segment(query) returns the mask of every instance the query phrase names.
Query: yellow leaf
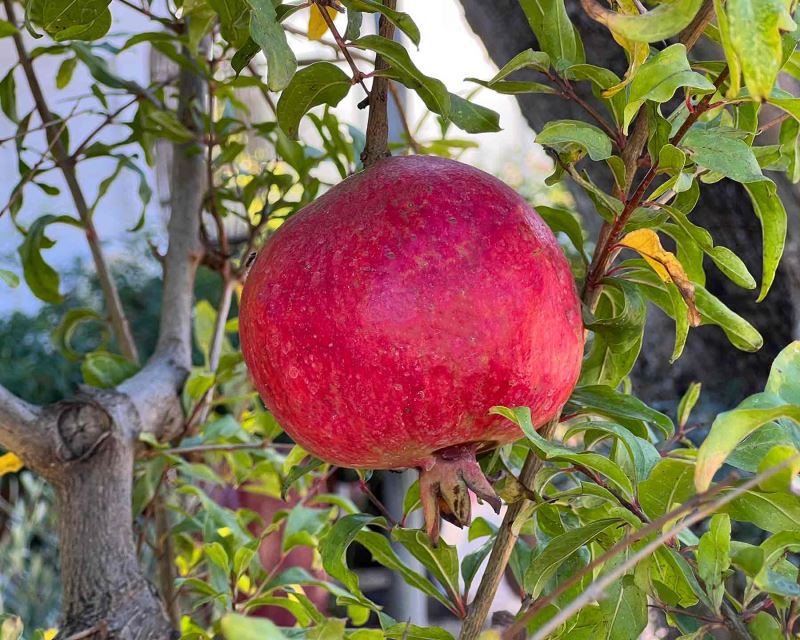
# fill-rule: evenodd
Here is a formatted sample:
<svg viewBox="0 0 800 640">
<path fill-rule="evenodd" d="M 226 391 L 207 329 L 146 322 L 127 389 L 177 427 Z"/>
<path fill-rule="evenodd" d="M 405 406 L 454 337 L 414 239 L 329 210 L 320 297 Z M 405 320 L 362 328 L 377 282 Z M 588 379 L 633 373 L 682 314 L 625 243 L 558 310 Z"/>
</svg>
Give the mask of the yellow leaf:
<svg viewBox="0 0 800 640">
<path fill-rule="evenodd" d="M 43 635 L 43 639 L 46 640 L 54 640 L 58 632 L 56 628 L 53 628 L 46 630 Z"/>
<path fill-rule="evenodd" d="M 629 61 L 629 66 L 622 81 L 614 86 L 610 87 L 602 92 L 603 97 L 610 98 L 627 86 L 632 81 L 635 74 L 639 67 L 645 62 L 649 55 L 650 47 L 647 43 L 630 40 L 612 30 L 611 33 L 614 39 L 625 51 Z M 619 0 L 618 5 L 619 13 L 623 15 L 634 15 L 638 16 L 640 13 L 637 4 L 632 0 Z"/>
<path fill-rule="evenodd" d="M 639 229 L 629 233 L 618 243 L 639 253 L 664 282 L 671 282 L 675 284 L 687 305 L 689 322 L 693 326 L 699 326 L 701 319 L 695 305 L 695 298 L 694 285 L 689 279 L 683 267 L 674 254 L 664 249 L 657 234 L 649 229 Z"/>
<path fill-rule="evenodd" d="M 310 8 L 309 21 L 307 34 L 309 40 L 320 40 L 327 31 L 328 27 L 318 4 L 312 4 Z M 337 14 L 336 10 L 329 6 L 325 8 L 331 20 L 335 19 Z"/>
<path fill-rule="evenodd" d="M 12 453 L 7 453 L 0 456 L 0 476 L 2 476 L 11 473 L 15 473 L 24 467 L 24 463 L 19 457 Z"/>
<path fill-rule="evenodd" d="M 648 59 L 650 48 L 646 43 L 639 43 L 631 41 L 625 41 L 625 43 L 619 42 L 625 48 L 629 59 L 629 67 L 625 74 L 624 79 L 619 83 L 603 91 L 602 96 L 608 98 L 612 97 L 627 86 L 633 79 L 638 69 Z"/>
</svg>

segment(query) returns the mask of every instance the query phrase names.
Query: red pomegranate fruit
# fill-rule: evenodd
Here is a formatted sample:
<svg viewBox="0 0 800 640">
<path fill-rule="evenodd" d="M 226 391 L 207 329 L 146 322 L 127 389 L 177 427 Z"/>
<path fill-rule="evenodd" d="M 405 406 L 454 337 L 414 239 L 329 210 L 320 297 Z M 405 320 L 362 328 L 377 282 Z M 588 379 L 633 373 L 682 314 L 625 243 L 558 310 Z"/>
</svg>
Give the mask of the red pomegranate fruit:
<svg viewBox="0 0 800 640">
<path fill-rule="evenodd" d="M 438 537 L 439 513 L 460 525 L 470 522 L 469 488 L 499 510 L 500 503 L 476 461 L 476 454 L 522 436 L 514 424 L 487 411 L 494 405 L 529 406 L 536 427 L 556 416 L 574 388 L 582 359 L 583 333 L 579 304 L 568 264 L 552 232 L 523 198 L 496 178 L 463 163 L 430 156 L 390 157 L 343 181 L 288 220 L 266 244 L 251 269 L 241 298 L 240 335 L 245 360 L 262 399 L 291 437 L 311 454 L 339 466 L 378 469 L 419 468 L 422 504 L 429 536 Z"/>
</svg>

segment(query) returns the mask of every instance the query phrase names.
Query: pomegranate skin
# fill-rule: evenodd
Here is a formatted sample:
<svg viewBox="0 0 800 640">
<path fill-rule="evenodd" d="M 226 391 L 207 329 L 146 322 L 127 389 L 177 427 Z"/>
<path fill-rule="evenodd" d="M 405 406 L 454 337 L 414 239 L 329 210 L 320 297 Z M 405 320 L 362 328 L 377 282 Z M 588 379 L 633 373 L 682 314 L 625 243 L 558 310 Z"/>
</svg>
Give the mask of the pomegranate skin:
<svg viewBox="0 0 800 640">
<path fill-rule="evenodd" d="M 556 416 L 570 395 L 579 374 L 583 349 L 583 332 L 579 303 L 567 261 L 551 231 L 524 199 L 496 178 L 462 163 L 430 156 L 387 158 L 337 185 L 282 225 L 260 253 L 249 274 L 241 299 L 240 332 L 243 353 L 255 384 L 266 405 L 296 442 L 315 456 L 341 466 L 382 469 L 431 468 L 441 449 L 471 443 L 480 451 L 521 437 L 517 426 L 487 411 L 494 405 L 529 406 L 536 427 Z"/>
</svg>

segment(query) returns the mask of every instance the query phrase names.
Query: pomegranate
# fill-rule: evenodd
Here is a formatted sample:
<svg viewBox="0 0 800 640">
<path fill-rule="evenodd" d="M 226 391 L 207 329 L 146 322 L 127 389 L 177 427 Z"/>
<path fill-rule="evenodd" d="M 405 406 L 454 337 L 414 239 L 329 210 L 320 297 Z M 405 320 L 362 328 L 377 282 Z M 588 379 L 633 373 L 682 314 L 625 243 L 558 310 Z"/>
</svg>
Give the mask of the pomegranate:
<svg viewBox="0 0 800 640">
<path fill-rule="evenodd" d="M 240 314 L 241 343 L 247 365 L 264 402 L 295 441 L 313 455 L 340 466 L 377 469 L 419 468 L 421 500 L 429 536 L 437 539 L 440 513 L 458 525 L 470 522 L 469 488 L 499 511 L 500 502 L 476 461 L 476 454 L 522 436 L 514 424 L 487 411 L 494 405 L 529 406 L 536 427 L 556 416 L 574 388 L 582 359 L 583 333 L 579 303 L 567 262 L 550 230 L 524 199 L 496 178 L 463 163 L 431 156 L 389 157 L 340 183 L 287 221 L 266 244 L 251 269 L 242 296 Z"/>
</svg>

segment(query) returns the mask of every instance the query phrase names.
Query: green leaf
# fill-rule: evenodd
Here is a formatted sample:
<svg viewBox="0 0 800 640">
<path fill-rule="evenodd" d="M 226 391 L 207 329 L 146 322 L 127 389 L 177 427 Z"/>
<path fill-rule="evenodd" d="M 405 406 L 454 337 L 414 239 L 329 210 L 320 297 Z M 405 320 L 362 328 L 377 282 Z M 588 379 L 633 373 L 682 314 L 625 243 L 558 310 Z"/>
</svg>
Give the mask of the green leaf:
<svg viewBox="0 0 800 640">
<path fill-rule="evenodd" d="M 646 317 L 646 303 L 638 288 L 634 285 L 623 280 L 612 278 L 607 278 L 602 281 L 605 286 L 594 313 L 594 319 L 586 322 L 586 327 L 595 333 L 591 350 L 582 370 L 579 382 L 583 385 L 595 383 L 616 387 L 624 377 L 628 375 L 634 365 L 641 348 Z"/>
<path fill-rule="evenodd" d="M 789 491 L 793 480 L 800 471 L 800 453 L 795 446 L 779 444 L 772 447 L 760 462 L 758 468 L 758 474 L 763 473 L 775 466 L 787 463 L 783 469 L 776 474 L 760 482 L 758 486 L 760 490 L 766 492 Z"/>
<path fill-rule="evenodd" d="M 66 87 L 72 79 L 73 73 L 77 65 L 78 58 L 74 57 L 70 57 L 63 60 L 63 61 L 59 67 L 56 77 L 56 86 L 58 89 L 62 89 Z"/>
<path fill-rule="evenodd" d="M 759 428 L 768 423 L 781 418 L 788 418 L 800 423 L 800 406 L 787 404 L 780 405 L 762 408 L 739 408 L 719 414 L 713 423 L 707 437 L 699 448 L 695 476 L 695 485 L 699 491 L 704 491 L 710 486 L 713 476 L 722 465 L 727 457 L 738 445 L 745 438 Z"/>
<path fill-rule="evenodd" d="M 731 343 L 737 348 L 744 351 L 757 351 L 763 344 L 763 339 L 757 330 L 743 318 L 728 308 L 725 304 L 699 284 L 695 284 L 695 298 L 696 306 L 704 322 L 710 322 L 721 327 Z"/>
<path fill-rule="evenodd" d="M 240 47 L 245 44 L 252 26 L 252 11 L 249 10 L 248 5 L 253 6 L 246 0 L 205 0 L 219 17 L 220 31 L 224 39 L 234 47 Z M 275 2 L 270 4 L 279 4 Z"/>
<path fill-rule="evenodd" d="M 725 594 L 725 583 L 726 573 L 730 565 L 731 524 L 729 516 L 722 514 L 717 514 L 712 517 L 708 531 L 701 537 L 696 554 L 698 566 L 698 574 L 705 584 L 707 593 L 714 607 L 714 611 L 718 614 Z"/>
<path fill-rule="evenodd" d="M 53 331 L 51 335 L 54 344 L 64 356 L 70 360 L 79 361 L 85 354 L 73 348 L 72 339 L 76 331 L 81 324 L 88 323 L 99 326 L 99 348 L 103 348 L 107 343 L 110 337 L 105 318 L 93 309 L 84 307 L 70 309 L 65 313 L 58 325 Z"/>
<path fill-rule="evenodd" d="M 406 13 L 394 10 L 375 0 L 341 0 L 341 3 L 348 9 L 348 16 L 351 12 L 372 13 L 379 13 L 385 16 L 388 20 L 409 37 L 414 44 L 419 47 L 420 39 L 419 29 L 410 16 Z"/>
<path fill-rule="evenodd" d="M 362 529 L 356 536 L 356 540 L 370 552 L 374 561 L 400 575 L 405 582 L 414 588 L 437 600 L 451 611 L 456 611 L 455 605 L 446 597 L 426 578 L 404 564 L 392 549 L 388 540 L 382 534 Z"/>
<path fill-rule="evenodd" d="M 637 15 L 617 13 L 606 10 L 599 11 L 597 15 L 593 14 L 593 18 L 604 24 L 617 36 L 636 42 L 651 43 L 664 40 L 677 34 L 690 24 L 704 0 L 676 0 L 659 4 L 653 9 Z"/>
<path fill-rule="evenodd" d="M 326 573 L 340 582 L 351 592 L 357 596 L 363 598 L 359 586 L 357 576 L 346 566 L 345 555 L 347 549 L 356 538 L 357 534 L 367 525 L 376 521 L 375 517 L 368 514 L 359 513 L 345 516 L 335 523 L 319 541 L 319 549 L 323 567 Z"/>
<path fill-rule="evenodd" d="M 293 485 L 301 478 L 322 466 L 324 462 L 316 458 L 312 458 L 304 464 L 294 464 L 281 482 L 281 494 L 282 500 L 286 498 Z"/>
<path fill-rule="evenodd" d="M 7 37 L 18 33 L 18 29 L 14 25 L 9 22 L 5 20 L 0 20 L 0 38 Z"/>
<path fill-rule="evenodd" d="M 347 12 L 347 24 L 344 36 L 345 40 L 351 41 L 357 39 L 360 35 L 363 18 L 363 14 L 357 11 L 349 10 Z"/>
<path fill-rule="evenodd" d="M 687 390 L 682 397 L 679 403 L 677 411 L 678 422 L 679 426 L 684 427 L 688 422 L 689 417 L 699 398 L 702 386 L 700 382 L 694 382 L 689 385 Z"/>
<path fill-rule="evenodd" d="M 80 2 L 73 0 L 37 0 L 29 4 L 28 16 L 32 22 L 40 26 L 56 41 L 75 40 L 95 40 L 106 34 L 111 27 L 111 14 L 108 8 L 110 0 L 87 0 Z"/>
<path fill-rule="evenodd" d="M 449 119 L 459 128 L 469 133 L 497 132 L 501 130 L 499 123 L 499 113 L 454 94 L 449 93 L 450 103 Z"/>
<path fill-rule="evenodd" d="M 694 466 L 691 462 L 683 460 L 666 458 L 657 464 L 651 472 L 649 478 L 639 484 L 639 500 L 642 508 L 650 518 L 655 519 L 671 511 L 677 504 L 681 504 L 695 493 L 693 482 Z"/>
<path fill-rule="evenodd" d="M 754 640 L 784 640 L 785 636 L 778 621 L 766 611 L 759 611 L 752 619 L 748 621 L 747 627 Z"/>
<path fill-rule="evenodd" d="M 222 634 L 226 640 L 286 640 L 286 637 L 274 623 L 267 619 L 261 618 L 248 617 L 233 613 L 227 613 L 220 622 Z"/>
<path fill-rule="evenodd" d="M 417 529 L 404 529 L 396 528 L 392 530 L 392 538 L 404 546 L 416 559 L 420 561 L 445 588 L 449 594 L 459 594 L 459 569 L 458 554 L 455 547 L 440 540 L 436 547 L 432 546 L 426 534 Z"/>
<path fill-rule="evenodd" d="M 327 62 L 316 62 L 297 72 L 283 91 L 277 105 L 277 120 L 279 125 L 290 138 L 297 139 L 300 120 L 311 108 L 323 104 L 335 106 L 346 96 L 351 86 L 350 78 L 334 64 Z"/>
<path fill-rule="evenodd" d="M 604 96 L 605 91 L 620 84 L 620 79 L 612 70 L 588 64 L 578 64 L 568 68 L 563 72 L 566 78 L 572 80 L 586 80 L 591 82 L 593 94 L 607 105 L 609 111 L 617 124 L 621 124 L 623 120 L 623 114 L 626 101 L 626 94 L 622 91 L 615 92 L 612 96 Z"/>
<path fill-rule="evenodd" d="M 528 49 L 521 52 L 515 56 L 499 70 L 497 74 L 488 82 L 489 85 L 493 84 L 506 78 L 512 73 L 521 69 L 531 69 L 546 73 L 550 67 L 550 58 L 546 52 Z"/>
<path fill-rule="evenodd" d="M 315 547 L 317 537 L 329 520 L 332 513 L 332 509 L 314 509 L 305 507 L 300 504 L 291 509 L 285 523 L 282 546 L 282 552 L 286 553 L 296 546 L 304 546 Z"/>
<path fill-rule="evenodd" d="M 176 143 L 188 143 L 195 140 L 195 134 L 182 123 L 178 118 L 175 112 L 155 109 L 151 109 L 147 111 L 147 122 L 150 129 L 157 135 Z"/>
<path fill-rule="evenodd" d="M 640 637 L 648 623 L 647 602 L 647 595 L 634 583 L 633 576 L 628 575 L 613 583 L 607 590 L 604 598 L 600 600 L 600 608 L 603 613 L 607 626 L 606 640 L 629 640 Z"/>
<path fill-rule="evenodd" d="M 534 33 L 542 51 L 548 54 L 556 69 L 560 71 L 571 65 L 583 63 L 585 59 L 583 47 L 577 30 L 571 22 L 567 13 L 563 0 L 520 0 L 520 4 Z"/>
<path fill-rule="evenodd" d="M 211 541 L 213 542 L 203 544 L 203 552 L 207 559 L 222 570 L 227 573 L 230 571 L 230 560 L 224 547 L 218 541 Z"/>
<path fill-rule="evenodd" d="M 714 245 L 711 235 L 707 230 L 692 223 L 684 213 L 675 207 L 667 205 L 661 205 L 662 209 L 667 212 L 675 222 L 714 262 L 723 273 L 736 284 L 747 289 L 752 289 L 756 287 L 756 282 L 741 259 L 730 250 L 725 247 Z"/>
<path fill-rule="evenodd" d="M 656 592 L 664 602 L 671 606 L 690 607 L 697 604 L 702 591 L 688 562 L 676 550 L 662 545 L 653 554 L 649 574 Z"/>
<path fill-rule="evenodd" d="M 800 404 L 800 341 L 794 341 L 784 348 L 773 361 L 765 388 L 765 392 L 775 395 L 790 403 Z"/>
<path fill-rule="evenodd" d="M 420 97 L 429 109 L 445 117 L 449 116 L 450 106 L 450 96 L 444 84 L 440 81 L 425 75 L 413 64 L 405 48 L 400 43 L 375 35 L 367 35 L 352 42 L 352 46 L 362 49 L 367 49 L 379 54 L 392 66 L 385 75 L 393 77 L 418 93 Z"/>
<path fill-rule="evenodd" d="M 596 521 L 581 527 L 566 532 L 551 539 L 539 555 L 534 558 L 526 572 L 524 580 L 525 591 L 535 598 L 541 594 L 548 580 L 563 562 L 582 547 L 593 541 L 610 528 L 621 524 L 621 520 L 617 518 L 610 518 Z"/>
<path fill-rule="evenodd" d="M 741 64 L 731 41 L 730 25 L 723 4 L 723 0 L 713 0 L 714 10 L 719 31 L 720 40 L 728 65 L 730 73 L 729 89 L 726 93 L 727 97 L 732 98 L 738 96 L 741 86 Z"/>
<path fill-rule="evenodd" d="M 19 276 L 12 272 L 4 269 L 0 269 L 0 278 L 5 284 L 11 288 L 16 288 L 19 284 L 20 281 Z"/>
<path fill-rule="evenodd" d="M 629 88 L 628 102 L 624 109 L 623 127 L 626 135 L 630 124 L 646 100 L 663 103 L 671 99 L 679 87 L 693 88 L 701 92 L 714 92 L 714 85 L 704 76 L 691 70 L 686 55 L 686 47 L 681 44 L 674 44 L 657 53 L 648 59 L 637 72 Z"/>
<path fill-rule="evenodd" d="M 581 256 L 584 262 L 588 263 L 588 257 L 585 252 L 584 245 L 583 231 L 580 223 L 575 214 L 567 210 L 541 205 L 536 205 L 535 209 L 554 233 L 562 232 L 567 236 Z"/>
<path fill-rule="evenodd" d="M 595 161 L 605 160 L 612 155 L 612 142 L 605 133 L 597 127 L 580 121 L 568 120 L 558 120 L 547 123 L 541 132 L 536 135 L 535 141 L 542 145 L 550 147 L 561 153 L 568 153 L 576 146 L 582 149 Z"/>
<path fill-rule="evenodd" d="M 294 74 L 297 67 L 297 61 L 295 56 L 287 42 L 285 31 L 278 21 L 273 3 L 269 0 L 246 0 L 252 8 L 250 20 L 250 35 L 255 43 L 261 48 L 265 55 L 268 63 L 267 86 L 272 91 L 279 91 L 287 87 Z"/>
<path fill-rule="evenodd" d="M 14 68 L 11 68 L 0 82 L 0 108 L 7 117 L 13 122 L 18 122 L 17 108 L 16 103 L 16 84 L 14 74 Z"/>
<path fill-rule="evenodd" d="M 139 371 L 139 367 L 122 356 L 103 351 L 88 353 L 81 365 L 81 372 L 86 383 L 99 388 L 112 388 L 132 376 Z"/>
<path fill-rule="evenodd" d="M 476 83 L 492 90 L 498 93 L 509 95 L 515 95 L 532 93 L 555 94 L 556 90 L 550 86 L 539 82 L 523 81 L 507 81 L 503 80 L 492 83 L 468 76 L 467 81 Z"/>
<path fill-rule="evenodd" d="M 797 581 L 797 568 L 786 559 L 786 553 L 800 553 L 800 533 L 789 531 L 784 531 L 771 536 L 756 549 L 762 553 L 761 563 L 753 568 L 754 585 L 760 589 L 770 593 L 792 597 L 800 597 L 800 585 Z"/>
<path fill-rule="evenodd" d="M 465 555 L 461 564 L 461 572 L 464 583 L 464 592 L 468 593 L 471 587 L 473 581 L 479 569 L 483 562 L 489 555 L 493 547 L 494 539 L 492 538 L 485 543 L 475 551 Z"/>
<path fill-rule="evenodd" d="M 70 47 L 78 58 L 86 67 L 94 79 L 98 82 L 113 89 L 123 89 L 129 92 L 139 95 L 146 95 L 146 89 L 135 82 L 121 77 L 112 72 L 106 60 L 94 54 L 92 48 L 84 43 L 72 43 Z M 98 94 L 104 97 L 102 93 Z"/>
<path fill-rule="evenodd" d="M 763 259 L 763 269 L 762 282 L 758 301 L 764 300 L 771 287 L 781 258 L 784 250 L 787 228 L 787 214 L 783 204 L 777 195 L 775 185 L 770 181 L 764 181 L 744 185 L 753 203 L 754 211 L 760 222 L 762 229 Z"/>
<path fill-rule="evenodd" d="M 635 483 L 645 480 L 657 463 L 661 461 L 661 456 L 653 444 L 646 440 L 637 436 L 621 426 L 611 422 L 587 421 L 571 425 L 564 435 L 564 439 L 568 440 L 575 434 L 584 432 L 587 446 L 591 446 L 606 437 L 611 437 L 622 444 L 628 455 L 632 464 L 633 478 Z M 587 445 L 590 440 L 591 445 Z"/>
<path fill-rule="evenodd" d="M 501 407 L 491 407 L 490 413 L 504 416 L 519 426 L 534 448 L 539 456 L 547 460 L 565 460 L 606 477 L 611 484 L 625 496 L 629 498 L 633 497 L 633 486 L 630 479 L 616 463 L 602 455 L 592 452 L 576 452 L 564 446 L 545 439 L 537 433 L 532 423 L 530 409 L 526 407 L 519 407 L 512 409 Z"/>
<path fill-rule="evenodd" d="M 453 636 L 447 631 L 439 627 L 422 627 L 408 623 L 399 623 L 389 627 L 384 630 L 384 637 L 393 640 L 453 640 Z"/>
<path fill-rule="evenodd" d="M 231 66 L 238 76 L 241 72 L 257 54 L 261 51 L 261 47 L 249 36 L 244 43 L 231 58 Z"/>
<path fill-rule="evenodd" d="M 800 532 L 800 501 L 795 495 L 787 493 L 766 493 L 748 490 L 723 507 L 721 511 L 729 514 L 732 519 L 744 522 L 750 522 L 759 528 L 773 533 L 788 532 Z"/>
<path fill-rule="evenodd" d="M 59 293 L 59 275 L 50 265 L 45 262 L 41 254 L 41 250 L 51 248 L 55 243 L 45 235 L 46 227 L 51 224 L 62 223 L 81 228 L 80 222 L 68 216 L 45 215 L 38 218 L 31 224 L 23 241 L 18 250 L 22 263 L 24 279 L 35 296 L 43 301 L 55 304 L 62 302 L 64 297 Z"/>
<path fill-rule="evenodd" d="M 721 135 L 719 130 L 695 126 L 690 129 L 680 144 L 689 150 L 691 159 L 700 166 L 722 174 L 726 177 L 742 183 L 754 183 L 765 180 L 760 167 L 751 147 L 745 142 L 737 138 Z"/>
<path fill-rule="evenodd" d="M 775 422 L 764 425 L 742 441 L 727 458 L 726 464 L 751 473 L 757 472 L 761 461 L 775 445 L 785 445 L 800 449 L 800 427 L 785 421 L 780 423 Z"/>
<path fill-rule="evenodd" d="M 579 408 L 582 413 L 594 413 L 614 419 L 626 419 L 641 420 L 650 423 L 662 432 L 666 438 L 671 436 L 674 430 L 674 426 L 670 418 L 664 414 L 652 409 L 633 396 L 619 392 L 607 386 L 600 385 L 578 387 L 574 390 L 569 402 Z"/>
<path fill-rule="evenodd" d="M 305 637 L 309 640 L 340 640 L 345 637 L 345 629 L 346 621 L 342 619 L 329 618 L 310 629 Z"/>
<path fill-rule="evenodd" d="M 789 13 L 787 5 L 780 0 L 729 0 L 725 6 L 731 44 L 740 62 L 746 86 L 754 100 L 763 100 L 771 91 L 783 62 L 781 31 L 793 31 L 796 26 Z"/>
</svg>

